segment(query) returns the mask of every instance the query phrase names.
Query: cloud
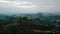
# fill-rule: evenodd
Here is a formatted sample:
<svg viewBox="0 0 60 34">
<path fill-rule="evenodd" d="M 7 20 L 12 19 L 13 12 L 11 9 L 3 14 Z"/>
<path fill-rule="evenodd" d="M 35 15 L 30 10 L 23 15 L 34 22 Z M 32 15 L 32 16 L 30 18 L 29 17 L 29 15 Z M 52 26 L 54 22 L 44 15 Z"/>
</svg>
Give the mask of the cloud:
<svg viewBox="0 0 60 34">
<path fill-rule="evenodd" d="M 36 6 L 31 3 L 32 2 L 22 1 L 5 1 L 1 0 L 0 3 L 0 7 L 19 7 L 24 8 L 22 7 L 26 8 L 24 7 L 32 8 L 30 7 L 34 7 Z"/>
<path fill-rule="evenodd" d="M 2 14 L 4 10 L 5 12 L 8 12 L 11 13 L 11 12 L 13 13 L 59 12 L 60 11 L 60 0 L 0 0 L 0 14 L 2 10 Z M 13 11 L 13 12 L 12 11 Z M 22 11 L 22 12 L 21 12 Z"/>
</svg>

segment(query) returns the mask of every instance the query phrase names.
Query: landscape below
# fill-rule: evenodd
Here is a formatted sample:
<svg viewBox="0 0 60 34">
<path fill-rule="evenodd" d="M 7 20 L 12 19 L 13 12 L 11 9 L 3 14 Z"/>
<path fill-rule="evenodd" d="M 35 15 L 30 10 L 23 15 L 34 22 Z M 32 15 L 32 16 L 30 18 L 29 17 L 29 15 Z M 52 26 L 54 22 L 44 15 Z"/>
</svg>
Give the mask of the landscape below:
<svg viewBox="0 0 60 34">
<path fill-rule="evenodd" d="M 1 13 L 0 18 L 0 34 L 60 34 L 60 15 L 56 15 L 48 14 L 50 15 L 45 15 L 41 13 L 36 13 L 38 14 L 26 14 L 12 15 L 2 15 Z"/>
</svg>

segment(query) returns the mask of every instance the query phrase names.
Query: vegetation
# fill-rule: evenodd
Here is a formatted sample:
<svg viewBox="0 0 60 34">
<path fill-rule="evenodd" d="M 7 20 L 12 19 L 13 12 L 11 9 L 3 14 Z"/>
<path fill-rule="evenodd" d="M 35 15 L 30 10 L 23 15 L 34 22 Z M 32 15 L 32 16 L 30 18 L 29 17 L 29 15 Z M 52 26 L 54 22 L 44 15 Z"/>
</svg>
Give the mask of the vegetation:
<svg viewBox="0 0 60 34">
<path fill-rule="evenodd" d="M 60 16 L 44 16 L 40 13 L 39 12 L 38 17 L 32 18 L 33 17 L 29 18 L 28 15 L 23 16 L 19 16 L 18 18 L 14 16 L 8 16 L 4 17 L 7 19 L 0 19 L 0 34 L 36 34 L 40 33 L 41 34 L 56 34 L 56 30 L 57 32 L 59 30 L 60 32 L 59 27 L 55 27 L 57 26 L 55 25 L 59 23 L 60 25 L 60 19 L 56 18 Z M 30 16 L 32 16 L 31 14 Z M 41 14 L 41 18 L 40 16 Z M 40 14 L 40 15 L 39 16 L 39 14 Z M 49 17 L 49 18 L 48 19 L 48 17 Z M 38 32 L 38 33 L 37 33 L 37 32 Z"/>
</svg>

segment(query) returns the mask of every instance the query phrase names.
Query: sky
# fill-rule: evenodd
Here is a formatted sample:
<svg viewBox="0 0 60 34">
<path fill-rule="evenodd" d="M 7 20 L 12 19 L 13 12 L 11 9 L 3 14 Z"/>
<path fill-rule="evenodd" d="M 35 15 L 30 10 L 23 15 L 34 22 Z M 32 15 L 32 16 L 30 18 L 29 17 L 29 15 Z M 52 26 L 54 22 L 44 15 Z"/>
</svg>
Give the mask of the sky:
<svg viewBox="0 0 60 34">
<path fill-rule="evenodd" d="M 59 13 L 60 11 L 60 0 L 0 0 L 0 14 L 13 14 L 26 13 L 35 13 L 39 12 L 52 13 Z"/>
</svg>

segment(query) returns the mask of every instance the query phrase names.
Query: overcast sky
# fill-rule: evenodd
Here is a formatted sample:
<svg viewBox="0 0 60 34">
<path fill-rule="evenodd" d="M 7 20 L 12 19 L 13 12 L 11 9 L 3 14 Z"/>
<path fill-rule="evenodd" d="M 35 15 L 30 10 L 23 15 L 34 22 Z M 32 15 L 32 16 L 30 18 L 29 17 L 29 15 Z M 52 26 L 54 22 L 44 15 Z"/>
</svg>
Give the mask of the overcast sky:
<svg viewBox="0 0 60 34">
<path fill-rule="evenodd" d="M 44 12 L 49 13 L 56 12 L 60 12 L 60 0 L 0 0 L 0 13 L 3 14 L 12 14 L 25 13 L 31 13 Z"/>
</svg>

